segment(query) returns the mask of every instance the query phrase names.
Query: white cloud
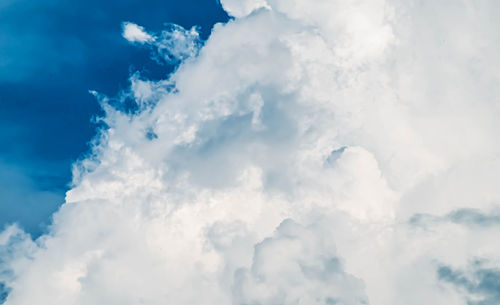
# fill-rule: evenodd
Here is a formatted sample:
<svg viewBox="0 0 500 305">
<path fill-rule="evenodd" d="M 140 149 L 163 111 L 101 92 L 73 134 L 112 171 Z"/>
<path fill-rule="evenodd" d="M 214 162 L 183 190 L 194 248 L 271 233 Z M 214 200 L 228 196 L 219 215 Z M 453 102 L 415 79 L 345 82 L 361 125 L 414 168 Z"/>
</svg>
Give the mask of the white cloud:
<svg viewBox="0 0 500 305">
<path fill-rule="evenodd" d="M 154 45 L 160 58 L 168 63 L 176 64 L 191 57 L 196 56 L 201 46 L 200 38 L 196 28 L 194 27 L 189 30 L 185 29 L 180 26 L 173 24 L 168 24 L 167 29 L 161 32 Z"/>
<path fill-rule="evenodd" d="M 231 16 L 239 18 L 244 17 L 250 14 L 254 11 L 261 8 L 269 8 L 269 6 L 265 0 L 220 0 L 220 2 L 226 12 Z"/>
<path fill-rule="evenodd" d="M 252 266 L 248 269 L 240 269 L 235 274 L 235 304 L 260 304 L 265 305 L 284 304 L 368 304 L 362 281 L 343 271 L 342 263 L 337 256 L 335 246 L 324 233 L 328 232 L 328 228 L 324 228 L 324 222 L 305 228 L 289 219 L 282 222 L 276 230 L 273 236 L 256 245 Z"/>
<path fill-rule="evenodd" d="M 122 25 L 123 31 L 122 36 L 130 42 L 135 44 L 135 42 L 148 45 L 152 50 L 152 58 L 160 64 L 165 62 L 168 64 L 176 64 L 189 58 L 196 56 L 202 44 L 196 27 L 194 27 L 189 30 L 185 29 L 178 25 L 174 24 L 166 24 L 166 29 L 159 34 L 155 35 L 146 32 L 144 28 L 133 23 L 125 22 Z"/>
<path fill-rule="evenodd" d="M 154 41 L 155 38 L 151 35 L 145 31 L 143 27 L 133 23 L 129 22 L 124 22 L 122 25 L 123 31 L 122 36 L 130 42 L 132 43 L 137 42 L 142 44 L 147 43 Z"/>
<path fill-rule="evenodd" d="M 169 79 L 155 82 L 133 74 L 129 91 L 122 94 L 137 101 L 138 111 L 132 114 L 121 112 L 102 100 L 107 126 L 94 143 L 92 156 L 75 165 L 74 186 L 67 194 L 65 206 L 55 215 L 51 232 L 34 243 L 24 237 L 19 245 L 22 255 L 5 257 L 2 269 L 12 275 L 3 279 L 11 290 L 7 305 L 32 304 L 317 304 L 467 304 L 467 299 L 439 277 L 440 266 L 461 270 L 477 258 L 498 269 L 500 246 L 495 242 L 500 226 L 471 226 L 459 221 L 429 222 L 425 227 L 409 221 L 416 213 L 440 217 L 473 208 L 477 216 L 488 213 L 499 200 L 500 144 L 496 139 L 499 126 L 498 18 L 493 18 L 499 4 L 486 0 L 473 5 L 461 2 L 447 5 L 433 1 L 319 1 L 313 7 L 308 0 L 270 0 L 263 4 L 257 1 L 223 1 L 223 6 L 237 19 L 215 26 L 209 39 L 202 46 L 195 31 L 173 26 L 147 42 L 154 54 L 171 63 L 183 61 Z"/>
</svg>

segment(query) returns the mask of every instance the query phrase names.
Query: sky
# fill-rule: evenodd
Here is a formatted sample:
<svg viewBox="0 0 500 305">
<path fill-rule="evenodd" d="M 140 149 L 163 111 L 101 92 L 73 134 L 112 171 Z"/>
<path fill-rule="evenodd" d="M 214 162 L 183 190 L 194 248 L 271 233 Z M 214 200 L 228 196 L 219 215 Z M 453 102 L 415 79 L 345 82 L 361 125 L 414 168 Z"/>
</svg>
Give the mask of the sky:
<svg viewBox="0 0 500 305">
<path fill-rule="evenodd" d="M 1 202 L 4 227 L 0 232 L 0 303 L 11 305 L 169 304 L 190 305 L 341 305 L 491 305 L 500 303 L 500 187 L 500 143 L 498 139 L 500 107 L 500 30 L 497 0 L 366 0 L 223 0 L 219 2 L 163 2 L 118 3 L 9 1 L 2 5 L 2 45 L 2 80 L 6 85 L 2 92 L 2 143 L 13 143 L 1 149 Z"/>
<path fill-rule="evenodd" d="M 175 23 L 186 27 L 199 26 L 201 37 L 206 38 L 215 22 L 227 21 L 228 17 L 215 0 L 157 1 L 122 1 L 8 0 L 0 2 L 0 144 L 0 228 L 14 221 L 35 236 L 42 233 L 50 222 L 50 216 L 64 201 L 64 195 L 71 180 L 71 164 L 83 156 L 89 148 L 88 143 L 92 138 L 98 125 L 92 123 L 92 119 L 101 113 L 100 107 L 88 90 L 95 90 L 112 95 L 127 87 L 130 71 L 139 71 L 151 78 L 164 77 L 172 67 L 168 65 L 159 66 L 152 61 L 147 50 L 131 47 L 121 36 L 121 23 L 128 20 L 138 22 L 154 30 L 162 30 L 164 22 Z"/>
</svg>

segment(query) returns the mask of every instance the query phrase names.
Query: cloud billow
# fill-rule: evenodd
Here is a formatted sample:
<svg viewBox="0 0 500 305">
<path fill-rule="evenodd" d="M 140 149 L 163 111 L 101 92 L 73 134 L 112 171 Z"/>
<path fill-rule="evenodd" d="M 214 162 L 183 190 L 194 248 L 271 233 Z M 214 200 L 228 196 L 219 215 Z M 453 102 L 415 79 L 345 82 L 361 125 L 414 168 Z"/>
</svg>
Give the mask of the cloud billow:
<svg viewBox="0 0 500 305">
<path fill-rule="evenodd" d="M 440 266 L 438 270 L 438 276 L 441 281 L 451 284 L 458 290 L 466 295 L 468 305 L 491 305 L 500 303 L 500 269 L 488 267 L 484 262 L 480 262 L 471 263 L 466 272 L 459 270 L 455 270 L 448 266 Z"/>
<path fill-rule="evenodd" d="M 486 259 L 497 269 L 500 247 L 494 241 L 500 228 L 496 225 L 476 226 L 468 224 L 492 221 L 498 216 L 480 214 L 500 199 L 500 143 L 495 140 L 499 126 L 497 54 L 499 27 L 493 13 L 498 5 L 492 0 L 476 4 L 373 0 L 352 2 L 323 0 L 312 5 L 308 0 L 224 0 L 220 3 L 234 19 L 225 24 L 216 24 L 208 40 L 201 42 L 195 29 L 185 29 L 171 24 L 159 35 L 131 22 L 123 23 L 123 35 L 130 43 L 151 47 L 153 60 L 179 63 L 175 71 L 162 81 L 147 80 L 136 72 L 130 78 L 130 88 L 111 99 L 94 91 L 106 114 L 100 119 L 106 126 L 95 138 L 90 156 L 74 165 L 72 189 L 66 193 L 66 202 L 55 215 L 49 232 L 34 241 L 14 225 L 0 234 L 0 280 L 8 295 L 4 304 L 223 304 L 329 304 L 466 304 L 471 299 L 458 289 L 442 289 L 442 284 L 457 279 L 447 266 L 465 266 L 474 258 Z M 414 215 L 430 215 L 423 231 Z M 473 292 L 488 301 L 492 291 L 481 289 Z M 135 111 L 124 111 L 123 102 L 133 100 Z"/>
</svg>

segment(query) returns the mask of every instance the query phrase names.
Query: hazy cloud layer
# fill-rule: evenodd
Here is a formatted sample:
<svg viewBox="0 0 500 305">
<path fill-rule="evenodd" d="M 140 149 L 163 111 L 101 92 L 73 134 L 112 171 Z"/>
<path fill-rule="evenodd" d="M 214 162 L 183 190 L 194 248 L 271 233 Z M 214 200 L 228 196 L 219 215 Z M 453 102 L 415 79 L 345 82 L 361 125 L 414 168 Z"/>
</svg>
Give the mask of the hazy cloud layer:
<svg viewBox="0 0 500 305">
<path fill-rule="evenodd" d="M 486 287 L 458 273 L 475 259 L 489 262 L 483 269 L 498 270 L 500 247 L 495 241 L 500 226 L 463 225 L 497 217 L 485 214 L 500 201 L 500 169 L 498 60 L 499 36 L 496 1 L 458 2 L 376 0 L 364 1 L 317 1 L 313 6 L 309 0 L 224 0 L 221 4 L 235 20 L 215 26 L 209 39 L 202 44 L 194 29 L 188 30 L 172 25 L 159 35 L 132 23 L 124 24 L 124 37 L 130 41 L 151 46 L 154 58 L 182 62 L 167 80 L 153 81 L 134 73 L 129 90 L 111 99 L 94 91 L 104 110 L 106 128 L 97 135 L 90 156 L 74 166 L 74 187 L 66 194 L 66 203 L 55 216 L 50 232 L 34 241 L 13 225 L 0 235 L 2 280 L 9 293 L 6 304 L 255 304 L 377 304 L 381 305 L 486 304 L 498 296 Z M 432 221 L 421 227 L 414 218 L 424 214 L 451 221 Z M 133 108 L 122 105 L 133 99 Z"/>
</svg>

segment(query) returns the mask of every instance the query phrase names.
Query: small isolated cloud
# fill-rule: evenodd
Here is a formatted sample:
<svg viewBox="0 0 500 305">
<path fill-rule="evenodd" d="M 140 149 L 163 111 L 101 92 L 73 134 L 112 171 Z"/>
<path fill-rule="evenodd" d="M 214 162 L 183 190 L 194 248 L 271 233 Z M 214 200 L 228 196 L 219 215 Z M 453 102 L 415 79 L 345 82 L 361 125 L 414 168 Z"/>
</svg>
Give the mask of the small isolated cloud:
<svg viewBox="0 0 500 305">
<path fill-rule="evenodd" d="M 122 25 L 122 34 L 125 39 L 132 43 L 139 43 L 143 44 L 146 43 L 153 42 L 155 38 L 151 35 L 145 31 L 143 27 L 133 23 L 129 22 L 124 22 Z"/>
</svg>

